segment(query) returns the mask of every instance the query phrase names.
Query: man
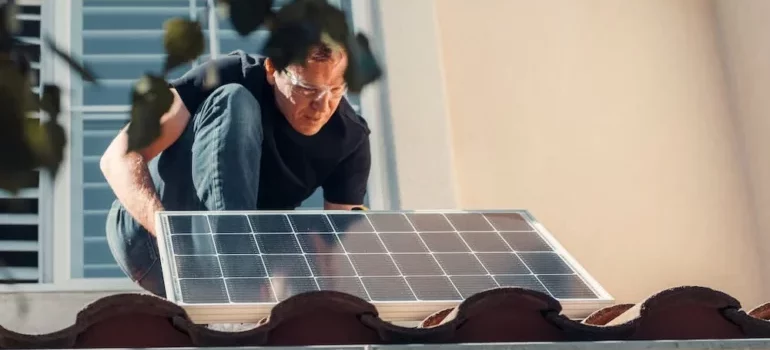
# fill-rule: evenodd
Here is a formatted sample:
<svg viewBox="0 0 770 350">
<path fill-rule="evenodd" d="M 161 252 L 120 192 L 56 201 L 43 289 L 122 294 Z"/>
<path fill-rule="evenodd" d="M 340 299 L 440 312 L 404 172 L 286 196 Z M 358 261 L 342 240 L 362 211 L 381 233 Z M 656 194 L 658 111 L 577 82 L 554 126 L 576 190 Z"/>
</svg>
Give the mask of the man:
<svg viewBox="0 0 770 350">
<path fill-rule="evenodd" d="M 172 108 L 161 118 L 162 135 L 151 145 L 141 151 L 127 153 L 127 136 L 125 127 L 110 144 L 100 162 L 101 169 L 117 198 L 110 211 L 107 222 L 107 238 L 114 257 L 124 272 L 142 287 L 159 296 L 166 296 L 156 240 L 155 213 L 161 210 L 291 210 L 296 208 L 320 186 L 323 190 L 326 210 L 350 210 L 363 204 L 370 167 L 369 129 L 364 119 L 357 115 L 345 98 L 346 86 L 343 76 L 347 65 L 347 56 L 344 50 L 322 44 L 312 49 L 304 65 L 292 65 L 284 72 L 277 72 L 269 57 L 250 56 L 240 50 L 197 67 L 169 84 L 175 98 Z M 218 71 L 219 80 L 217 86 L 205 88 L 211 64 Z M 157 156 L 157 163 L 147 164 Z"/>
</svg>

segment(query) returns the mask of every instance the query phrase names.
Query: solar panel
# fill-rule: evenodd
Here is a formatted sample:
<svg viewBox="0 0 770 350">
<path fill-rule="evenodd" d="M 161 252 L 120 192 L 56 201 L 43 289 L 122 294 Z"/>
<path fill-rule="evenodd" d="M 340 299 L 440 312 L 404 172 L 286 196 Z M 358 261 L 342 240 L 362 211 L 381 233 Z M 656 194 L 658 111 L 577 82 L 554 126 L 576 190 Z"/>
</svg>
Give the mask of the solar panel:
<svg viewBox="0 0 770 350">
<path fill-rule="evenodd" d="M 355 295 L 374 304 L 384 319 L 395 321 L 417 321 L 442 308 L 455 306 L 471 295 L 493 288 L 512 286 L 528 288 L 549 294 L 561 302 L 567 315 L 581 317 L 613 302 L 612 298 L 566 251 L 543 226 L 527 210 L 505 211 L 296 211 L 206 212 L 159 212 L 158 217 L 159 244 L 168 300 L 183 306 L 196 322 L 254 322 L 268 315 L 273 305 L 299 293 L 321 290 L 335 290 Z"/>
</svg>

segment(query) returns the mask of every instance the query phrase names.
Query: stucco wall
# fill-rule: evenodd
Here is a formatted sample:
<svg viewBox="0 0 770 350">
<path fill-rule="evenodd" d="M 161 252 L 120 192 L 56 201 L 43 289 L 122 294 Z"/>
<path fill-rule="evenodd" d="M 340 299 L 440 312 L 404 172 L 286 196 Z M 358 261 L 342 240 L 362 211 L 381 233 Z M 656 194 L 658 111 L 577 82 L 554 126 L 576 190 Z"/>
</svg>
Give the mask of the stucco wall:
<svg viewBox="0 0 770 350">
<path fill-rule="evenodd" d="M 711 286 L 730 293 L 749 305 L 764 301 L 760 249 L 764 242 L 757 237 L 751 185 L 745 175 L 742 154 L 744 145 L 735 127 L 718 45 L 713 3 L 700 0 L 657 0 L 635 1 L 595 0 L 567 1 L 543 0 L 436 0 L 460 208 L 525 208 L 531 210 L 619 301 L 635 301 L 668 286 L 691 284 Z M 759 86 L 748 83 L 767 68 L 770 58 L 759 59 L 744 52 L 733 59 L 751 60 L 752 66 L 741 69 L 743 79 L 737 84 L 756 93 L 748 103 L 752 118 L 742 128 L 756 135 L 753 147 L 758 149 L 769 102 L 760 100 Z M 745 23 L 734 31 L 769 33 Z M 757 0 L 753 4 L 769 13 L 767 1 Z M 746 2 L 729 0 L 728 11 L 741 6 Z M 768 148 L 749 155 L 760 159 Z M 759 22 L 766 17 L 747 9 Z M 762 167 L 753 170 L 756 178 L 765 173 Z M 739 41 L 735 44 L 747 47 L 752 44 Z"/>
<path fill-rule="evenodd" d="M 732 114 L 744 152 L 741 159 L 745 164 L 756 214 L 759 235 L 756 243 L 762 256 L 761 266 L 766 267 L 770 261 L 770 205 L 770 71 L 770 1 L 760 0 L 743 0 L 739 1 L 717 0 L 715 4 L 717 22 L 719 29 L 719 41 L 723 54 L 723 66 L 729 81 L 727 85 L 732 104 Z M 770 269 L 762 268 L 766 282 L 770 279 Z"/>
</svg>

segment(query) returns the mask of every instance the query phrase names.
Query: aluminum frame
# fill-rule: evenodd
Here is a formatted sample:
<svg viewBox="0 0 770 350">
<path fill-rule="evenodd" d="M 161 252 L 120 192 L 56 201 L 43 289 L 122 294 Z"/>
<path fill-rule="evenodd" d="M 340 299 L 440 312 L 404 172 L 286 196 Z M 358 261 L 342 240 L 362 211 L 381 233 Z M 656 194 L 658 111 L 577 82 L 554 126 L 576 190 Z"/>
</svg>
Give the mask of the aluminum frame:
<svg viewBox="0 0 770 350">
<path fill-rule="evenodd" d="M 206 215 L 216 215 L 220 214 L 233 215 L 274 214 L 286 215 L 289 211 L 269 211 L 228 211 L 224 212 L 212 211 L 165 211 L 156 213 L 156 229 L 167 299 L 185 309 L 192 320 L 197 323 L 254 323 L 269 315 L 271 310 L 277 303 L 250 303 L 188 304 L 180 301 L 180 291 L 173 274 L 176 268 L 166 232 L 171 232 L 167 218 L 171 216 Z M 562 301 L 564 315 L 574 318 L 582 318 L 603 307 L 613 305 L 615 300 L 596 280 L 555 238 L 529 211 L 520 209 L 510 210 L 385 210 L 369 211 L 365 213 L 394 213 L 398 214 L 421 213 L 517 213 L 526 218 L 551 246 L 575 271 L 597 295 L 598 299 L 573 299 Z M 392 322 L 420 321 L 437 310 L 458 306 L 461 301 L 425 301 L 393 302 L 371 302 L 377 308 L 382 319 Z M 329 210 L 306 210 L 289 213 L 295 215 L 348 214 L 353 215 L 361 213 L 353 211 Z"/>
</svg>

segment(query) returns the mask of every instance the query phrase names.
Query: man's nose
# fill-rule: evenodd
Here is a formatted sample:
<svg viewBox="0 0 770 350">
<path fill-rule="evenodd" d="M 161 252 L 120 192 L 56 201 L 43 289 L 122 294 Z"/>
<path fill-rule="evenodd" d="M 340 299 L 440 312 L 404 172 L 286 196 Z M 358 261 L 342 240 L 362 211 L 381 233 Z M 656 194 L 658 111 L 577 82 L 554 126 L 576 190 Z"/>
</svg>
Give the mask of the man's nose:
<svg viewBox="0 0 770 350">
<path fill-rule="evenodd" d="M 329 109 L 331 108 L 331 96 L 327 91 L 323 91 L 319 96 L 314 99 L 312 105 L 314 109 L 320 112 L 325 112 Z"/>
</svg>

